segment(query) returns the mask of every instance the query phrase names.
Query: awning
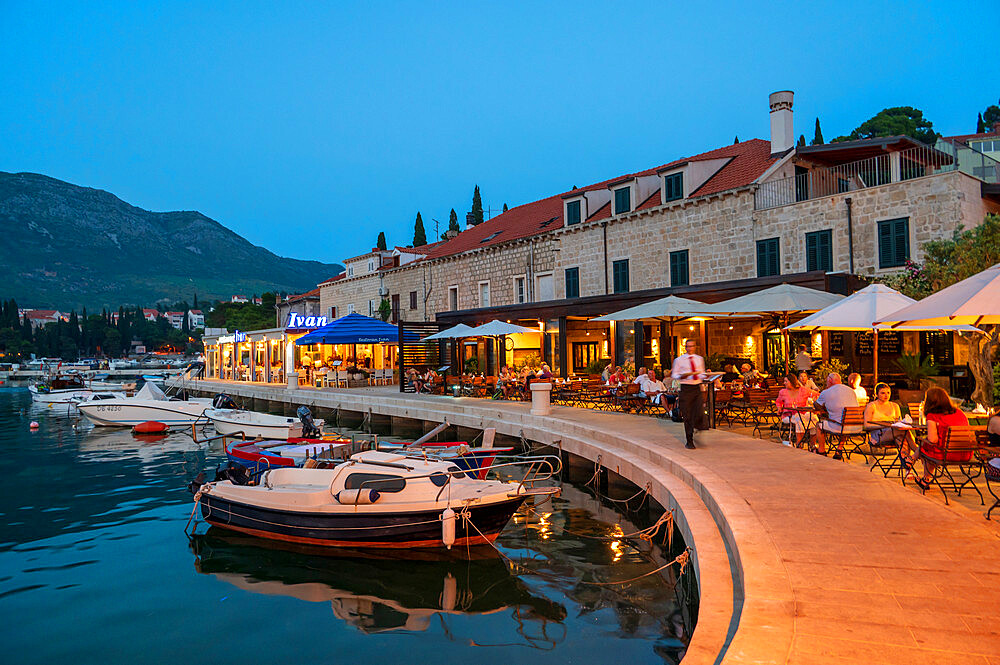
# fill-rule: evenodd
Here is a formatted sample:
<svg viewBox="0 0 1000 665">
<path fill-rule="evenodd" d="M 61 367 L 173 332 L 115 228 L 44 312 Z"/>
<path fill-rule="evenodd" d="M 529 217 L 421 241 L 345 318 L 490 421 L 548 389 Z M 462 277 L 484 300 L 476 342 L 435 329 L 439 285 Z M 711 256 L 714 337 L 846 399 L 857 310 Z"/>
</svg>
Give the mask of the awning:
<svg viewBox="0 0 1000 665">
<path fill-rule="evenodd" d="M 314 344 L 358 344 L 391 343 L 398 342 L 399 332 L 397 327 L 379 320 L 355 313 L 351 313 L 313 331 L 295 340 L 295 344 L 299 346 Z"/>
<path fill-rule="evenodd" d="M 467 336 L 471 337 L 486 336 L 491 337 L 525 333 L 539 333 L 539 329 L 529 328 L 496 320 L 494 320 L 470 330 Z"/>
</svg>

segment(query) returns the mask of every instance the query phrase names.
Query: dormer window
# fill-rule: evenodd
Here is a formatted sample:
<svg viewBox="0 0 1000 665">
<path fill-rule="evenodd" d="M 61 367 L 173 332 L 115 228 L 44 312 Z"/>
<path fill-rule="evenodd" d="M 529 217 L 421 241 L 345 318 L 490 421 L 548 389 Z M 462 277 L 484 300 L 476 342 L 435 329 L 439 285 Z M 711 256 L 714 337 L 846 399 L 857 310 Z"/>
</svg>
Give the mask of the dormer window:
<svg viewBox="0 0 1000 665">
<path fill-rule="evenodd" d="M 375 263 L 374 259 L 369 259 L 368 264 L 368 272 L 373 272 L 375 268 Z"/>
<path fill-rule="evenodd" d="M 354 267 L 352 266 L 348 266 L 347 273 L 347 277 L 353 277 L 354 275 Z"/>
<path fill-rule="evenodd" d="M 615 215 L 627 213 L 631 211 L 631 188 L 627 186 L 614 190 L 614 213 Z"/>
<path fill-rule="evenodd" d="M 664 176 L 663 189 L 663 202 L 666 203 L 684 198 L 683 183 L 683 172 L 680 172 Z"/>
<path fill-rule="evenodd" d="M 582 221 L 581 212 L 581 201 L 577 200 L 578 201 L 571 201 L 566 203 L 566 226 L 571 225 L 578 224 Z"/>
</svg>

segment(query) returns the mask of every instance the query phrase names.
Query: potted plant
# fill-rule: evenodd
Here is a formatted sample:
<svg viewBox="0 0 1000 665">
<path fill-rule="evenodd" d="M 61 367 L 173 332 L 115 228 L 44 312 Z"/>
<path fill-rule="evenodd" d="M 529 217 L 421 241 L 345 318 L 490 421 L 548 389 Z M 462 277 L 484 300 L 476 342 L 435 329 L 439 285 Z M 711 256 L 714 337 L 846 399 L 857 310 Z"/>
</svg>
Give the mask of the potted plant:
<svg viewBox="0 0 1000 665">
<path fill-rule="evenodd" d="M 939 369 L 929 358 L 923 358 L 918 354 L 911 354 L 904 353 L 895 361 L 907 377 L 907 389 L 899 390 L 899 400 L 905 404 L 920 402 L 923 400 L 923 394 L 929 384 L 928 377 L 938 375 Z"/>
</svg>

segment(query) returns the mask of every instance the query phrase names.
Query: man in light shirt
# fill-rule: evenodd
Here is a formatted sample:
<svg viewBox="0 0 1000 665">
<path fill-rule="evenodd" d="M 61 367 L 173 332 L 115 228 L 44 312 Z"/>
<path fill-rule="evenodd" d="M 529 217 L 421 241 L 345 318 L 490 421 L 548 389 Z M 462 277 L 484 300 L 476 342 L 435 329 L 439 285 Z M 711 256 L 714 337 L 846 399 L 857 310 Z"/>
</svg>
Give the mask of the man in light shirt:
<svg viewBox="0 0 1000 665">
<path fill-rule="evenodd" d="M 646 367 L 639 367 L 637 375 L 632 381 L 633 384 L 639 385 L 640 389 L 640 395 L 644 397 L 646 396 L 645 384 L 648 380 Z"/>
<path fill-rule="evenodd" d="M 651 370 L 647 373 L 645 381 L 640 384 L 641 391 L 655 404 L 661 404 L 661 400 L 666 390 L 665 385 L 656 378 L 655 370 Z"/>
<path fill-rule="evenodd" d="M 805 345 L 800 345 L 799 350 L 795 358 L 795 364 L 797 372 L 810 372 L 813 365 L 813 361 L 808 353 Z"/>
<path fill-rule="evenodd" d="M 702 382 L 705 372 L 704 358 L 696 354 L 697 346 L 697 341 L 689 338 L 685 343 L 686 353 L 676 358 L 672 366 L 671 376 L 680 383 L 680 394 L 678 398 L 678 403 L 683 417 L 686 440 L 686 448 L 695 449 L 693 435 L 695 429 L 703 429 L 704 409 L 704 397 L 702 391 Z"/>
<path fill-rule="evenodd" d="M 836 373 L 830 373 L 827 378 L 826 389 L 821 392 L 815 402 L 826 410 L 828 417 L 821 422 L 821 426 L 817 431 L 817 443 L 816 452 L 822 455 L 826 454 L 825 433 L 838 434 L 843 433 L 842 419 L 845 407 L 858 407 L 858 401 L 854 391 L 848 386 L 843 384 L 840 375 Z M 842 442 L 834 455 L 834 459 L 842 459 Z"/>
</svg>

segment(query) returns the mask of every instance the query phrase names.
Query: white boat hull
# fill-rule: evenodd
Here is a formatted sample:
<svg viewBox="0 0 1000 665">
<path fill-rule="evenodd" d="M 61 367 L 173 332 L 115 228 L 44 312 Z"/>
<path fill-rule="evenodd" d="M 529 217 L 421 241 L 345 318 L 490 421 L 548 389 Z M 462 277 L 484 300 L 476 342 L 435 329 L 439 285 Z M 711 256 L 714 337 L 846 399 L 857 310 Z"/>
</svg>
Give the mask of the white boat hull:
<svg viewBox="0 0 1000 665">
<path fill-rule="evenodd" d="M 204 415 L 212 421 L 217 433 L 227 435 L 242 433 L 249 438 L 260 437 L 266 439 L 286 440 L 290 438 L 302 437 L 302 425 L 298 419 L 291 417 L 278 416 L 249 411 L 226 409 L 207 409 Z M 321 430 L 324 422 L 320 419 L 313 422 Z"/>
<path fill-rule="evenodd" d="M 85 402 L 77 405 L 80 412 L 94 424 L 100 426 L 134 426 L 142 422 L 155 421 L 172 426 L 192 424 L 202 417 L 205 410 L 211 406 L 211 401 L 207 399 L 196 399 L 187 401 L 161 400 L 136 400 L 134 397 L 116 400 L 103 400 L 91 403 Z"/>
<path fill-rule="evenodd" d="M 41 404 L 53 405 L 60 404 L 75 404 L 92 394 L 92 390 L 88 389 L 67 389 L 53 390 L 44 392 L 38 391 L 35 386 L 29 386 L 29 390 L 33 402 Z"/>
</svg>

